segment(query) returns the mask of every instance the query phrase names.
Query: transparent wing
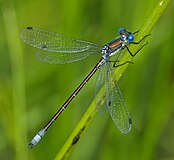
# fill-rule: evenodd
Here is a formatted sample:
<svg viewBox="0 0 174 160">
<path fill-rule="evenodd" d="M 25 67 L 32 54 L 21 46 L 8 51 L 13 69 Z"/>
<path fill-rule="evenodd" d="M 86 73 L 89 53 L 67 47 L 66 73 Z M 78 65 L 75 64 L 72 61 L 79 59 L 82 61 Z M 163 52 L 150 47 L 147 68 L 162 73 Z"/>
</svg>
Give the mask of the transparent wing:
<svg viewBox="0 0 174 160">
<path fill-rule="evenodd" d="M 120 89 L 118 84 L 114 76 L 114 78 L 111 78 L 111 73 L 113 77 L 113 67 L 109 66 L 112 64 L 108 63 L 104 64 L 107 65 L 106 80 L 106 97 L 107 107 L 111 117 L 115 124 L 119 129 L 122 133 L 126 134 L 130 132 L 132 124 L 132 121 L 129 113 L 127 109 L 127 107 Z"/>
<path fill-rule="evenodd" d="M 89 53 L 91 52 L 84 51 L 86 52 L 78 52 L 71 54 L 73 53 L 66 53 L 50 52 L 43 50 L 37 50 L 36 55 L 37 59 L 38 59 L 43 62 L 47 62 L 51 64 L 61 64 L 73 62 L 83 59 L 91 54 Z"/>
<path fill-rule="evenodd" d="M 106 87 L 104 86 L 106 81 L 106 74 L 107 70 L 106 65 L 103 65 L 100 69 L 99 67 L 99 72 L 97 78 L 95 88 L 95 98 L 97 106 L 97 109 L 100 105 L 99 112 L 102 115 L 107 111 L 106 102 L 101 105 L 103 106 L 100 106 L 101 97 L 102 98 L 106 99 Z M 104 88 L 103 89 L 103 90 L 100 89 Z"/>
<path fill-rule="evenodd" d="M 101 51 L 102 47 L 93 43 L 88 42 L 80 40 L 77 40 L 64 35 L 51 32 L 37 28 L 29 27 L 27 27 L 20 32 L 20 38 L 26 43 L 36 48 L 40 49 L 40 50 L 37 54 L 37 58 L 38 58 L 42 61 L 48 62 L 51 63 L 67 63 L 79 60 L 84 58 L 89 55 L 93 53 L 97 53 L 101 54 Z"/>
</svg>

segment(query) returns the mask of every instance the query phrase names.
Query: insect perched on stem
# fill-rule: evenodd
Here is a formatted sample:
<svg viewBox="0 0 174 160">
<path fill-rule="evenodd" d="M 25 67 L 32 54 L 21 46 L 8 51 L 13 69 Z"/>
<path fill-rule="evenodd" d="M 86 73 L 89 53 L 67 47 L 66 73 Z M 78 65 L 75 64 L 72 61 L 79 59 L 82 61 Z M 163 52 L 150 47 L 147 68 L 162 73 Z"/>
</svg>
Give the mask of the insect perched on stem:
<svg viewBox="0 0 174 160">
<path fill-rule="evenodd" d="M 113 67 L 117 67 L 126 63 L 131 63 L 127 61 L 122 64 L 116 65 L 119 60 L 121 51 L 124 49 L 128 50 L 131 56 L 135 56 L 147 43 L 143 45 L 135 54 L 131 52 L 128 47 L 129 44 L 139 44 L 143 39 L 150 35 L 145 36 L 138 42 L 134 42 L 134 36 L 137 32 L 132 33 L 121 27 L 118 32 L 121 35 L 104 46 L 103 47 L 93 43 L 75 39 L 68 37 L 64 35 L 51 32 L 37 28 L 31 27 L 27 27 L 20 32 L 20 38 L 26 43 L 34 47 L 39 49 L 37 53 L 37 57 L 39 60 L 53 64 L 59 64 L 68 63 L 80 60 L 92 54 L 101 54 L 102 57 L 89 74 L 59 109 L 46 125 L 36 134 L 29 144 L 29 148 L 33 148 L 41 139 L 45 134 L 50 127 L 59 116 L 67 107 L 69 104 L 91 78 L 98 69 L 99 73 L 96 85 L 98 91 L 101 87 L 101 86 L 105 85 L 106 103 L 107 108 L 111 117 L 115 124 L 122 133 L 127 134 L 131 129 L 132 124 L 132 120 L 127 109 L 126 105 L 119 87 L 117 81 L 111 78 L 111 74 L 113 74 Z M 114 61 L 110 60 L 110 57 L 114 56 L 115 54 L 116 58 Z M 113 65 L 110 64 L 113 63 Z"/>
</svg>

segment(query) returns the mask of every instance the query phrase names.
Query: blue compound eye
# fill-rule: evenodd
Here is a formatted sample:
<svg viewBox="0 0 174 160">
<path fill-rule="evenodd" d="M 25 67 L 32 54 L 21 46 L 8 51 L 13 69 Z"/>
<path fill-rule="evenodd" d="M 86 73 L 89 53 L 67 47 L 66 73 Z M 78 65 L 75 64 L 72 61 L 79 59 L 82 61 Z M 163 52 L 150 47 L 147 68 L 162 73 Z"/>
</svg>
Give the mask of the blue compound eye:
<svg viewBox="0 0 174 160">
<path fill-rule="evenodd" d="M 118 31 L 119 34 L 123 35 L 125 32 L 126 31 L 125 28 L 120 28 Z"/>
<path fill-rule="evenodd" d="M 128 38 L 128 42 L 132 42 L 134 39 L 134 35 L 132 34 L 130 34 Z"/>
</svg>

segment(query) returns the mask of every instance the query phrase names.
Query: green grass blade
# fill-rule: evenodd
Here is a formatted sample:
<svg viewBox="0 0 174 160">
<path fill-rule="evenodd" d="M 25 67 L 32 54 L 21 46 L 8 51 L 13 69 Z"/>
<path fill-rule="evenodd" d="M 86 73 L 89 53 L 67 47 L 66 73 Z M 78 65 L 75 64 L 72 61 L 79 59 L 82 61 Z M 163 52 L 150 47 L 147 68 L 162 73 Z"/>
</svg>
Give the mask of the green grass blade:
<svg viewBox="0 0 174 160">
<path fill-rule="evenodd" d="M 8 129 L 13 140 L 13 145 L 15 152 L 15 157 L 17 160 L 21 160 L 28 159 L 28 154 L 27 147 L 25 146 L 27 142 L 27 132 L 25 114 L 26 114 L 26 110 L 25 89 L 24 68 L 22 53 L 22 50 L 20 45 L 20 41 L 18 37 L 18 29 L 16 16 L 16 12 L 12 5 L 7 5 L 5 6 L 4 6 L 2 11 L 3 11 L 4 22 L 6 31 L 7 42 L 10 56 L 11 63 L 12 79 L 12 102 L 13 108 L 11 112 L 12 112 L 12 120 L 11 125 L 12 123 L 12 128 Z"/>
</svg>

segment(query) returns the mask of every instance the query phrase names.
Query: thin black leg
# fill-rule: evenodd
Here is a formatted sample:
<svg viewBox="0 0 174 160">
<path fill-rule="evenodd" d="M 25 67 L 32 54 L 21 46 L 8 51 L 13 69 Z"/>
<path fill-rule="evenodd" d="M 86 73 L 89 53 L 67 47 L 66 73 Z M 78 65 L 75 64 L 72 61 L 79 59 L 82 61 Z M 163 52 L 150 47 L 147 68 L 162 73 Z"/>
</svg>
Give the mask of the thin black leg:
<svg viewBox="0 0 174 160">
<path fill-rule="evenodd" d="M 144 46 L 148 44 L 148 42 L 145 43 L 145 44 L 141 46 L 141 48 L 134 53 L 132 53 L 129 49 L 127 45 L 125 45 L 126 48 L 132 57 L 134 57 Z"/>
<path fill-rule="evenodd" d="M 119 60 L 114 61 L 110 60 L 112 61 L 106 61 L 109 62 L 114 62 L 113 65 L 114 68 L 124 65 L 127 63 L 133 64 L 135 62 L 129 61 L 127 61 L 121 64 L 116 65 L 117 62 L 119 62 Z"/>
<path fill-rule="evenodd" d="M 116 61 L 113 65 L 114 68 L 127 64 L 128 63 L 133 64 L 135 63 L 131 61 L 127 61 L 121 64 L 116 65 Z"/>
<path fill-rule="evenodd" d="M 127 45 L 123 46 L 126 47 L 126 48 L 132 57 L 134 57 L 144 46 L 148 44 L 148 43 L 147 41 L 144 45 L 143 44 L 139 50 L 136 51 L 138 52 L 132 53 L 129 49 Z M 142 42 L 145 38 L 151 35 L 152 34 L 147 34 L 149 35 L 145 35 L 140 41 L 136 42 L 130 42 L 130 44 L 138 44 Z M 135 31 L 137 32 L 133 32 L 136 33 L 140 31 Z"/>
<path fill-rule="evenodd" d="M 140 30 L 136 30 L 138 31 L 133 32 L 133 34 L 137 34 Z"/>
<path fill-rule="evenodd" d="M 152 34 L 147 34 L 149 35 L 145 35 L 140 41 L 136 42 L 130 42 L 130 44 L 138 44 L 142 42 L 145 38 L 151 35 Z"/>
<path fill-rule="evenodd" d="M 117 62 L 119 62 L 119 60 L 110 60 L 106 62 L 113 62 L 113 67 L 115 67 Z"/>
</svg>

